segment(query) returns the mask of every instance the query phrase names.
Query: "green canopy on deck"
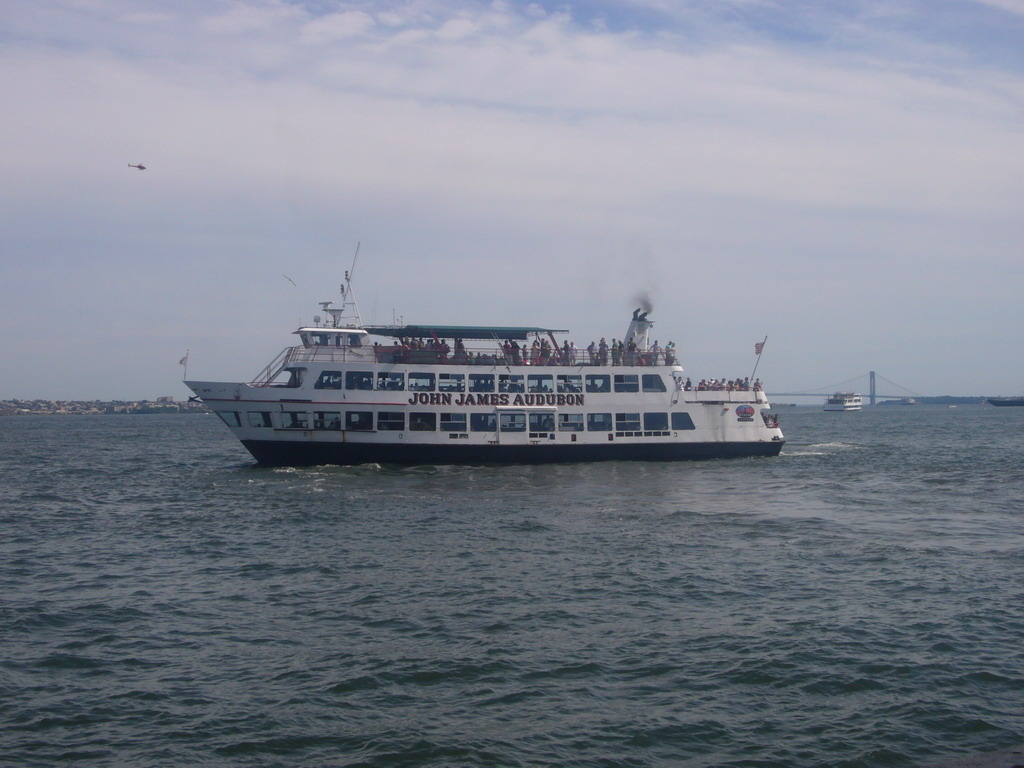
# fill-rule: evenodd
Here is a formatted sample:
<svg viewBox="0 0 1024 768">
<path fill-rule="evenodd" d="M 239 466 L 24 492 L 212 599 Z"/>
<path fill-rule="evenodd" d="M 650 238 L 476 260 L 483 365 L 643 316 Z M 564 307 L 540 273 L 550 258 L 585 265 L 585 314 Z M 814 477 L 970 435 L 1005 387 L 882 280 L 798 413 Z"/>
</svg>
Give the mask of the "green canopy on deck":
<svg viewBox="0 0 1024 768">
<path fill-rule="evenodd" d="M 443 338 L 517 340 L 525 340 L 530 334 L 565 333 L 569 331 L 534 327 L 469 326 L 439 325 L 406 325 L 402 326 L 366 326 L 365 330 L 372 334 L 396 338 L 427 338 L 434 337 Z"/>
</svg>

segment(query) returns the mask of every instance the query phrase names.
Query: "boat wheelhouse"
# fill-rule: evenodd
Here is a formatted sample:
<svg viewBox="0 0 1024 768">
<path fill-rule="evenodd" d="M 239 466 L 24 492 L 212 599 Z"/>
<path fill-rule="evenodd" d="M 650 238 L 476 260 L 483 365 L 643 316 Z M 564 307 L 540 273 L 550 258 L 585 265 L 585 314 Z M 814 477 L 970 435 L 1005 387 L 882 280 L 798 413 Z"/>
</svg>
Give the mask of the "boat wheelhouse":
<svg viewBox="0 0 1024 768">
<path fill-rule="evenodd" d="M 583 349 L 560 337 L 568 331 L 537 327 L 421 325 L 362 326 L 347 275 L 341 310 L 321 302 L 328 321 L 298 328 L 299 343 L 285 349 L 251 382 L 186 381 L 187 385 L 218 415 L 261 465 L 299 465 L 381 463 L 420 464 L 536 463 L 609 460 L 685 460 L 778 455 L 785 440 L 763 390 L 740 384 L 698 390 L 690 386 L 673 348 L 650 343 L 651 320 L 638 308 L 624 337 L 614 348 L 602 342 Z"/>
<path fill-rule="evenodd" d="M 862 395 L 850 392 L 837 392 L 826 397 L 823 411 L 858 411 L 862 409 Z"/>
</svg>

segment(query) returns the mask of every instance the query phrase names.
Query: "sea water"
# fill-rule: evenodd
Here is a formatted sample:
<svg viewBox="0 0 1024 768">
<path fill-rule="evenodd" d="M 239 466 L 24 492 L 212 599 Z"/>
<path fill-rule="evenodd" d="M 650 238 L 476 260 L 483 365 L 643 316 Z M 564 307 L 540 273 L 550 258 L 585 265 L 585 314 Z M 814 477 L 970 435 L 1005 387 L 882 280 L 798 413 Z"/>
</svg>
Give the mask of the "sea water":
<svg viewBox="0 0 1024 768">
<path fill-rule="evenodd" d="M 1024 742 L 1024 409 L 877 406 L 848 414 L 801 407 L 781 411 L 788 443 L 778 458 L 685 463 L 614 463 L 547 466 L 259 468 L 213 416 L 3 417 L 0 432 L 0 766 L 910 766 Z"/>
</svg>

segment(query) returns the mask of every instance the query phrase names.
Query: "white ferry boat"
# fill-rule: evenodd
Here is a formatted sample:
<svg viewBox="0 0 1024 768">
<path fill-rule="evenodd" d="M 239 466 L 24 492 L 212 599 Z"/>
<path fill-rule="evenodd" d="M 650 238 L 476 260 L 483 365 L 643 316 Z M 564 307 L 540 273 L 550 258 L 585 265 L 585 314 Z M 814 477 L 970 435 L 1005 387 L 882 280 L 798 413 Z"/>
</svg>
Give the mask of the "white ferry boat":
<svg viewBox="0 0 1024 768">
<path fill-rule="evenodd" d="M 858 411 L 862 409 L 862 397 L 860 394 L 848 392 L 836 392 L 826 398 L 823 411 Z"/>
<path fill-rule="evenodd" d="M 651 344 L 648 314 L 636 309 L 620 346 L 594 345 L 582 350 L 556 336 L 568 331 L 536 327 L 416 325 L 362 326 L 347 272 L 341 309 L 322 301 L 325 318 L 295 331 L 300 343 L 283 350 L 252 382 L 185 382 L 224 422 L 260 464 L 281 466 L 374 463 L 437 464 L 534 463 L 610 460 L 687 460 L 778 455 L 785 440 L 763 390 L 740 382 L 694 388 L 687 379 L 671 344 L 665 350 Z"/>
</svg>

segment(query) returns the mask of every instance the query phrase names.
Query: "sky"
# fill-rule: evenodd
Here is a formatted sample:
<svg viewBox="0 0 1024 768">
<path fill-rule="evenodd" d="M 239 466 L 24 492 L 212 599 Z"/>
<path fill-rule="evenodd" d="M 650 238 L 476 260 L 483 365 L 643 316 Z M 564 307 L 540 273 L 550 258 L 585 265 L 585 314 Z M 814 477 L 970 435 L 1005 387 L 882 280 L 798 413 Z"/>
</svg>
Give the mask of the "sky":
<svg viewBox="0 0 1024 768">
<path fill-rule="evenodd" d="M 1018 349 L 1024 270 L 1024 0 L 602 0 L 582 2 L 239 0 L 5 0 L 0 27 L 0 399 L 137 399 L 188 395 L 179 361 L 187 353 L 189 379 L 250 381 L 337 292 L 358 248 L 354 285 L 364 321 L 539 326 L 570 329 L 577 345 L 623 335 L 639 295 L 652 298 L 655 337 L 675 342 L 687 373 L 697 379 L 758 374 L 771 392 L 823 392 L 851 381 L 864 390 L 869 369 L 914 395 L 1024 393 L 1024 358 Z M 752 345 L 768 336 L 759 362 Z"/>
</svg>

